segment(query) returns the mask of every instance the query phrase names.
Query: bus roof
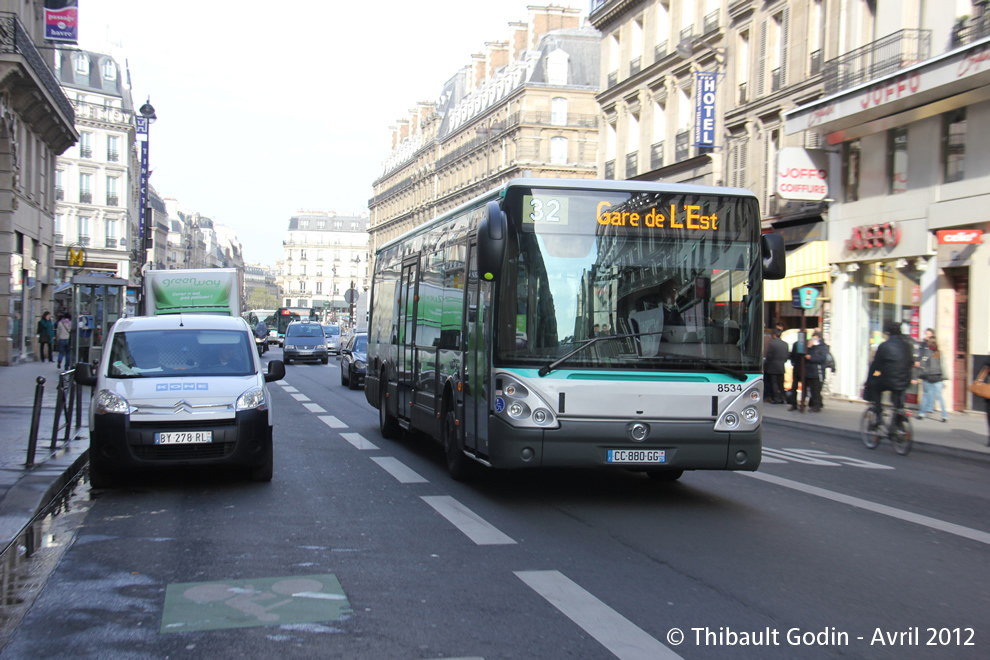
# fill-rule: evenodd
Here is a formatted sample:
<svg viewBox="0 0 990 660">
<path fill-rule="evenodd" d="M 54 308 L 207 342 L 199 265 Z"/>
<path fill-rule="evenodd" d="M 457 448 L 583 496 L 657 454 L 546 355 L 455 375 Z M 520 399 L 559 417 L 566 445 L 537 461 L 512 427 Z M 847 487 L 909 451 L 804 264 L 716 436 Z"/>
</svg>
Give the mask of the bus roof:
<svg viewBox="0 0 990 660">
<path fill-rule="evenodd" d="M 379 246 L 375 253 L 379 253 L 422 232 L 428 231 L 436 225 L 471 208 L 475 208 L 492 199 L 503 199 L 509 187 L 541 188 L 550 188 L 568 190 L 598 190 L 614 192 L 639 192 L 674 193 L 704 195 L 723 195 L 756 198 L 755 194 L 747 189 L 739 188 L 665 182 L 632 181 L 623 180 L 529 178 L 517 178 L 508 181 L 500 187 L 482 194 L 430 220 Z"/>
</svg>

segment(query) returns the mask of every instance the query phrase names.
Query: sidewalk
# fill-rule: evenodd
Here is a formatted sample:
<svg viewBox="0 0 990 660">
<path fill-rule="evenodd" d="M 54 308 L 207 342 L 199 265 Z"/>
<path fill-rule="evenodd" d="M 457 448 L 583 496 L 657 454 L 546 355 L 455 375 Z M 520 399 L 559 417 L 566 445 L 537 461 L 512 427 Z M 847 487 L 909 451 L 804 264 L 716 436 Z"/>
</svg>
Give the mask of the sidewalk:
<svg viewBox="0 0 990 660">
<path fill-rule="evenodd" d="M 0 366 L 0 496 L 0 552 L 17 538 L 23 529 L 85 465 L 88 447 L 87 413 L 89 400 L 88 388 L 84 391 L 82 422 L 84 426 L 77 430 L 74 425 L 75 411 L 69 443 L 63 443 L 64 427 L 59 433 L 55 452 L 50 450 L 56 403 L 59 371 L 55 363 L 29 361 L 10 366 Z M 28 443 L 36 386 L 38 375 L 46 379 L 33 468 L 26 468 Z"/>
<path fill-rule="evenodd" d="M 988 431 L 987 416 L 985 412 L 970 412 L 950 413 L 948 423 L 942 423 L 940 411 L 921 420 L 917 416 L 917 411 L 910 411 L 914 437 L 914 451 L 940 453 L 981 459 L 990 461 L 990 449 L 987 445 Z M 817 413 L 793 411 L 785 404 L 765 404 L 762 409 L 767 427 L 781 426 L 804 431 L 813 430 L 818 433 L 824 433 L 846 437 L 860 441 L 860 420 L 866 406 L 865 402 L 826 397 L 822 411 Z"/>
</svg>

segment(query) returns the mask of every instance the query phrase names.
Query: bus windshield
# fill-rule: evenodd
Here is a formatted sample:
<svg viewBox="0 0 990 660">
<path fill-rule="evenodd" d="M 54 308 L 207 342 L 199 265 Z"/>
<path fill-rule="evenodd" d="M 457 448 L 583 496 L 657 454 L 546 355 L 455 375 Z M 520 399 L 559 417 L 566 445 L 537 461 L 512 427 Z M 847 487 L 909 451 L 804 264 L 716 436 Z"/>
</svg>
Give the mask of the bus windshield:
<svg viewBox="0 0 990 660">
<path fill-rule="evenodd" d="M 567 358 L 559 368 L 638 370 L 760 370 L 762 353 L 761 266 L 759 214 L 755 199 L 735 195 L 522 189 L 507 197 L 506 211 L 512 228 L 503 280 L 497 294 L 497 364 L 541 368 L 569 354 L 589 339 L 603 337 Z"/>
</svg>

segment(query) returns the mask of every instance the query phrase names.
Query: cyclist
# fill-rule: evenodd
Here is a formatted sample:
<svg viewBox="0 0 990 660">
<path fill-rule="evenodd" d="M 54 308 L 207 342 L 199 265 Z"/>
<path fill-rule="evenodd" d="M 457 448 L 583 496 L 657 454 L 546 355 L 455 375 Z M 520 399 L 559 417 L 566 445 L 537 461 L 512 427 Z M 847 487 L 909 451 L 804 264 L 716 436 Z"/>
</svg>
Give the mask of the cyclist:
<svg viewBox="0 0 990 660">
<path fill-rule="evenodd" d="M 901 333 L 901 324 L 895 321 L 887 321 L 883 327 L 887 338 L 878 348 L 871 363 L 865 393 L 868 400 L 872 402 L 876 420 L 882 420 L 882 396 L 885 391 L 890 391 L 895 410 L 903 409 L 905 391 L 912 382 L 912 372 L 915 361 L 913 346 Z"/>
</svg>

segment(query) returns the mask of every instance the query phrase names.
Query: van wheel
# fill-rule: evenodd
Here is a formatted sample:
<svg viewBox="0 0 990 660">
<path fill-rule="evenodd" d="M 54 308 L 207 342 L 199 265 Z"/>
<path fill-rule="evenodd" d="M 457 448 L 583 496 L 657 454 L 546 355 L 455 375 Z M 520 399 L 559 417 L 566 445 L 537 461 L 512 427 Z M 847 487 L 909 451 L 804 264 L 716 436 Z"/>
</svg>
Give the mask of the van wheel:
<svg viewBox="0 0 990 660">
<path fill-rule="evenodd" d="M 387 383 L 383 377 L 380 381 L 379 413 L 380 431 L 383 437 L 387 439 L 395 439 L 399 437 L 402 432 L 397 419 L 391 416 L 387 411 Z"/>
<path fill-rule="evenodd" d="M 474 464 L 463 452 L 463 446 L 458 437 L 456 419 L 454 411 L 448 411 L 444 417 L 442 428 L 442 444 L 446 457 L 448 471 L 453 479 L 457 481 L 465 481 L 470 480 L 474 473 Z"/>
<path fill-rule="evenodd" d="M 271 440 L 267 440 L 267 456 L 264 462 L 260 465 L 250 469 L 249 476 L 251 481 L 260 482 L 270 482 L 273 477 L 273 449 Z"/>
</svg>

